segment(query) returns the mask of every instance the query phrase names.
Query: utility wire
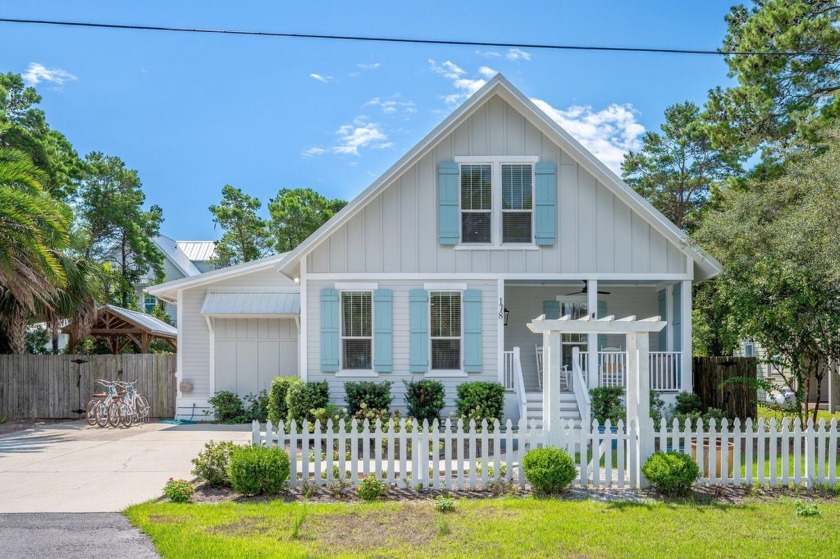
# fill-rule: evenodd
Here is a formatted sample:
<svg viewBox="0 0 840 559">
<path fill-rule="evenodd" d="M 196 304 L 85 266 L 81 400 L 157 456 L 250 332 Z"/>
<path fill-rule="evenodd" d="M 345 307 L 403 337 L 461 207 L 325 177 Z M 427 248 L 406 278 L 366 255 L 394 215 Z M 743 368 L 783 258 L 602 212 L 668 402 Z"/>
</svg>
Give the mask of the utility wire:
<svg viewBox="0 0 840 559">
<path fill-rule="evenodd" d="M 723 56 L 738 55 L 783 56 L 832 56 L 828 53 L 789 51 L 733 51 L 675 48 L 655 48 L 635 47 L 522 43 L 446 40 L 320 34 L 197 28 L 105 23 L 26 19 L 0 18 L 0 23 L 28 24 L 106 29 L 146 31 L 156 31 L 190 33 L 308 39 L 388 43 L 511 48 L 555 50 L 670 54 Z"/>
</svg>

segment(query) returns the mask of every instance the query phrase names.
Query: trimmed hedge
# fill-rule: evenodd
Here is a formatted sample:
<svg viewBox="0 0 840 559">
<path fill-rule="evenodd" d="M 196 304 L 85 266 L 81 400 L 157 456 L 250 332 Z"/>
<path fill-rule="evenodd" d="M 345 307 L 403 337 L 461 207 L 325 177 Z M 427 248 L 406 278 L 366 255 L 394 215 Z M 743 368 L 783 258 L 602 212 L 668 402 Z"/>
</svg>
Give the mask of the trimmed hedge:
<svg viewBox="0 0 840 559">
<path fill-rule="evenodd" d="M 286 397 L 287 413 L 287 419 L 290 424 L 293 419 L 300 425 L 305 419 L 311 423 L 315 421 L 313 412 L 320 408 L 326 408 L 329 402 L 329 387 L 326 381 L 319 382 L 308 382 L 294 383 L 289 386 Z"/>
<path fill-rule="evenodd" d="M 503 385 L 497 382 L 467 382 L 457 386 L 457 391 L 456 407 L 458 415 L 466 420 L 473 419 L 478 423 L 485 418 L 490 424 L 495 419 L 502 420 L 504 405 L 505 389 Z"/>
<path fill-rule="evenodd" d="M 678 496 L 688 494 L 692 486 L 700 477 L 700 470 L 698 466 L 690 456 L 675 451 L 665 452 L 660 451 L 653 454 L 645 463 L 642 468 L 642 472 L 652 485 L 665 494 Z"/>
<path fill-rule="evenodd" d="M 430 424 L 435 420 L 440 420 L 440 415 L 445 403 L 445 389 L 442 383 L 433 379 L 421 379 L 409 382 L 403 381 L 406 388 L 406 399 L 408 410 L 408 416 L 416 419 L 421 423 L 426 419 Z"/>
<path fill-rule="evenodd" d="M 541 448 L 528 451 L 521 462 L 525 476 L 535 492 L 539 494 L 554 495 L 561 492 L 576 478 L 577 474 L 573 459 L 566 451 L 554 448 Z"/>
<path fill-rule="evenodd" d="M 364 382 L 348 382 L 344 383 L 345 399 L 348 405 L 348 411 L 351 416 L 357 414 L 364 407 L 368 410 L 373 410 L 382 411 L 386 413 L 390 412 L 390 405 L 392 401 L 391 390 L 391 381 L 379 382 L 374 382 L 366 381 Z"/>
<path fill-rule="evenodd" d="M 272 381 L 269 395 L 268 408 L 268 419 L 276 426 L 281 420 L 286 421 L 288 416 L 287 395 L 290 387 L 303 382 L 299 377 L 275 377 Z"/>
<path fill-rule="evenodd" d="M 280 493 L 289 477 L 290 464 L 288 455 L 282 449 L 256 446 L 241 446 L 234 449 L 230 457 L 230 464 L 228 470 L 229 479 L 234 490 L 244 495 L 273 494 Z"/>
</svg>

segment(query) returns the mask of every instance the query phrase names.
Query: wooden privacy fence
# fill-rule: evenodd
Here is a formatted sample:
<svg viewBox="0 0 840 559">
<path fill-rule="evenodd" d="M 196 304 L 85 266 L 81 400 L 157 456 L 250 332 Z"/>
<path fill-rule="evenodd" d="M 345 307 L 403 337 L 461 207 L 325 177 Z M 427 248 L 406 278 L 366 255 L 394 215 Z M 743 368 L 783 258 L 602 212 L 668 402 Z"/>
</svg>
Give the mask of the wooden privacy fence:
<svg viewBox="0 0 840 559">
<path fill-rule="evenodd" d="M 386 482 L 402 486 L 447 489 L 487 489 L 491 483 L 505 482 L 525 486 L 525 476 L 520 464 L 526 451 L 546 445 L 545 432 L 522 419 L 515 428 L 509 419 L 503 426 L 494 421 L 493 425 L 445 421 L 428 425 L 402 419 L 374 424 L 342 421 L 335 425 L 329 420 L 325 426 L 316 421 L 311 432 L 309 424 L 274 427 L 269 421 L 264 432 L 258 422 L 252 423 L 252 444 L 286 449 L 291 458 L 290 486 L 294 488 L 303 481 L 323 485 L 338 479 L 348 480 L 355 488 L 362 476 L 373 475 Z M 578 472 L 573 487 L 632 488 L 644 483 L 638 471 L 646 458 L 639 449 L 675 450 L 692 456 L 701 469 L 701 485 L 744 485 L 756 482 L 773 486 L 793 484 L 811 487 L 817 483 L 836 487 L 839 476 L 837 455 L 840 438 L 836 419 L 827 425 L 822 421 L 815 427 L 810 421 L 803 429 L 798 419 L 791 423 L 787 419 L 782 422 L 723 421 L 719 428 L 714 423 L 679 426 L 662 422 L 656 431 L 652 420 L 644 421 L 640 432 L 632 420 L 626 430 L 622 421 L 613 429 L 608 422 L 601 434 L 595 420 L 589 433 L 573 420 L 563 420 L 554 426 L 555 446 L 566 450 L 573 458 Z M 638 445 L 639 438 L 652 443 Z"/>
<path fill-rule="evenodd" d="M 95 384 L 96 379 L 127 381 L 137 381 L 137 389 L 149 399 L 152 417 L 173 417 L 175 413 L 176 383 L 176 354 L 121 354 L 117 355 L 0 355 L 0 413 L 11 418 L 79 418 L 72 411 L 84 407 L 94 392 L 102 392 L 102 387 Z M 71 362 L 76 359 L 83 359 L 88 362 L 80 365 Z M 81 384 L 76 385 L 81 371 Z"/>
<path fill-rule="evenodd" d="M 695 393 L 699 396 L 704 408 L 714 407 L 723 410 L 725 416 L 731 420 L 738 418 L 744 419 L 757 417 L 757 390 L 755 385 L 737 381 L 725 383 L 734 378 L 743 378 L 756 379 L 757 371 L 757 360 L 753 357 L 693 357 L 693 385 Z"/>
</svg>

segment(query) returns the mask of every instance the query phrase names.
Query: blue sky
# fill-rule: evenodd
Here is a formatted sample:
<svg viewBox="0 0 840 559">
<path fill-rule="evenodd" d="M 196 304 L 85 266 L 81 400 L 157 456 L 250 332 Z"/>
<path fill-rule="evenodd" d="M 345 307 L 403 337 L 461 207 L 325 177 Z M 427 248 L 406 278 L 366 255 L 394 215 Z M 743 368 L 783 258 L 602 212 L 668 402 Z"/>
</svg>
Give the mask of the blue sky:
<svg viewBox="0 0 840 559">
<path fill-rule="evenodd" d="M 24 73 L 40 92 L 50 125 L 64 133 L 82 155 L 95 150 L 118 156 L 140 172 L 148 202 L 164 207 L 163 233 L 178 239 L 217 239 L 208 206 L 219 201 L 222 186 L 230 183 L 267 202 L 280 188 L 309 186 L 331 197 L 352 198 L 417 142 L 494 71 L 500 71 L 615 169 L 624 151 L 636 148 L 645 129 L 658 129 L 666 106 L 688 99 L 702 104 L 709 88 L 727 83 L 726 64 L 719 57 L 497 49 L 454 46 L 403 45 L 70 28 L 0 23 L 0 71 Z M 27 2 L 0 0 L 0 17 L 312 33 L 509 42 L 714 49 L 720 46 L 726 29 L 724 17 L 733 1 L 461 2 L 316 2 L 146 1 L 142 2 L 52 1 Z"/>
</svg>

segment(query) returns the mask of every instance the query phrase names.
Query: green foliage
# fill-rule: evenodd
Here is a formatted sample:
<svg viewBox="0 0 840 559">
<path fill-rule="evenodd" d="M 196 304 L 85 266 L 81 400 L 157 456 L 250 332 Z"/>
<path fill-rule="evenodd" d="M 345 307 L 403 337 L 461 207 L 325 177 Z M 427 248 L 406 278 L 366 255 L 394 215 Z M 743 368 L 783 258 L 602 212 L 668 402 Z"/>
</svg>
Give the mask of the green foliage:
<svg viewBox="0 0 840 559">
<path fill-rule="evenodd" d="M 603 426 L 608 418 L 614 427 L 619 419 L 626 420 L 626 411 L 623 404 L 624 389 L 621 387 L 598 387 L 590 390 L 591 406 L 593 417 Z"/>
<path fill-rule="evenodd" d="M 692 350 L 694 356 L 721 356 L 732 355 L 739 347 L 743 340 L 740 324 L 736 321 L 728 304 L 720 289 L 720 282 L 714 281 L 709 281 L 697 284 L 693 287 L 692 304 Z"/>
<path fill-rule="evenodd" d="M 329 387 L 326 381 L 316 382 L 295 383 L 290 385 L 287 390 L 286 402 L 287 408 L 287 419 L 290 424 L 293 419 L 297 422 L 299 427 L 305 419 L 311 423 L 315 421 L 314 411 L 320 408 L 326 408 L 329 403 Z"/>
<path fill-rule="evenodd" d="M 694 393 L 686 391 L 684 391 L 677 394 L 676 399 L 676 404 L 674 410 L 674 414 L 688 414 L 702 411 L 702 403 L 698 395 Z"/>
<path fill-rule="evenodd" d="M 213 215 L 213 222 L 222 230 L 222 237 L 216 244 L 215 260 L 217 265 L 223 267 L 259 259 L 268 254 L 268 226 L 265 220 L 259 217 L 257 213 L 261 206 L 261 201 L 246 194 L 240 189 L 226 184 L 222 191 L 222 201 L 217 205 L 212 205 L 208 208 Z"/>
<path fill-rule="evenodd" d="M 200 451 L 196 458 L 190 460 L 193 465 L 192 474 L 212 487 L 230 487 L 230 482 L 228 472 L 231 454 L 237 446 L 232 442 L 228 441 L 210 442 L 205 443 L 204 450 Z"/>
<path fill-rule="evenodd" d="M 821 516 L 821 513 L 817 504 L 813 503 L 807 504 L 801 501 L 797 501 L 795 504 L 795 516 L 810 517 Z"/>
<path fill-rule="evenodd" d="M 536 494 L 555 495 L 560 493 L 576 478 L 577 474 L 573 459 L 566 451 L 554 448 L 541 448 L 528 451 L 522 461 L 523 470 L 526 478 L 531 485 Z"/>
<path fill-rule="evenodd" d="M 380 479 L 373 475 L 362 476 L 360 478 L 360 479 L 357 491 L 358 496 L 366 502 L 372 502 L 384 496 L 387 492 L 387 488 Z"/>
<path fill-rule="evenodd" d="M 272 380 L 268 402 L 268 418 L 274 425 L 278 424 L 280 420 L 286 421 L 288 415 L 287 396 L 289 389 L 292 385 L 300 384 L 304 381 L 297 377 L 276 377 Z"/>
<path fill-rule="evenodd" d="M 684 429 L 688 421 L 691 428 L 696 428 L 699 421 L 704 431 L 708 431 L 710 427 L 712 418 L 714 419 L 716 428 L 719 431 L 721 427 L 721 423 L 725 416 L 722 410 L 710 406 L 706 412 L 697 411 L 682 413 L 675 413 L 674 417 L 677 421 L 680 428 Z"/>
<path fill-rule="evenodd" d="M 163 489 L 163 494 L 171 501 L 177 503 L 184 503 L 189 502 L 194 492 L 192 484 L 185 480 L 181 479 L 176 480 L 170 477 Z"/>
<path fill-rule="evenodd" d="M 421 423 L 426 419 L 430 424 L 435 420 L 440 420 L 440 414 L 445 404 L 445 389 L 442 383 L 433 379 L 419 379 L 421 380 L 403 381 L 406 388 L 406 399 L 408 410 L 408 416 L 416 419 Z"/>
<path fill-rule="evenodd" d="M 341 419 L 347 420 L 348 418 L 346 409 L 333 404 L 327 404 L 325 407 L 316 409 L 312 411 L 313 420 L 317 420 L 321 422 L 322 428 L 326 428 L 327 423 L 330 419 L 333 421 L 334 429 L 337 428 L 338 424 Z"/>
<path fill-rule="evenodd" d="M 351 415 L 357 414 L 363 407 L 368 410 L 378 410 L 388 413 L 392 399 L 390 390 L 392 384 L 389 380 L 384 382 L 348 382 L 344 383 L 345 399 L 348 405 L 348 410 Z"/>
<path fill-rule="evenodd" d="M 347 204 L 343 200 L 329 200 L 322 195 L 309 188 L 297 188 L 295 189 L 281 189 L 276 196 L 269 201 L 268 206 L 270 221 L 269 229 L 271 237 L 270 242 L 276 252 L 280 253 L 292 250 Z"/>
<path fill-rule="evenodd" d="M 650 409 L 649 413 L 650 417 L 654 422 L 654 425 L 658 426 L 663 418 L 664 417 L 665 403 L 658 392 L 651 389 L 649 393 L 650 397 Z"/>
<path fill-rule="evenodd" d="M 290 534 L 291 539 L 299 539 L 300 535 L 300 530 L 306 519 L 308 515 L 308 510 L 305 503 L 304 503 L 294 516 L 293 519 Z"/>
<path fill-rule="evenodd" d="M 723 149 L 714 145 L 706 122 L 698 107 L 692 101 L 669 106 L 665 111 L 665 122 L 661 125 L 662 133 L 651 131 L 645 133 L 641 150 L 626 155 L 621 166 L 624 180 L 681 229 L 693 230 L 696 225 L 713 189 L 717 189 L 731 176 L 740 172 L 741 153 L 733 149 Z"/>
<path fill-rule="evenodd" d="M 665 494 L 678 496 L 687 494 L 691 489 L 692 485 L 700 478 L 700 469 L 690 456 L 674 451 L 669 452 L 655 452 L 645 463 L 642 468 L 642 473 L 658 490 Z"/>
<path fill-rule="evenodd" d="M 233 489 L 239 493 L 246 495 L 275 494 L 280 492 L 288 479 L 290 471 L 290 464 L 288 455 L 282 449 L 254 446 L 242 446 L 234 448 L 231 454 L 228 475 Z"/>
<path fill-rule="evenodd" d="M 455 404 L 458 415 L 466 421 L 473 419 L 479 424 L 485 418 L 490 424 L 495 419 L 501 420 L 503 415 L 505 390 L 504 386 L 497 382 L 480 382 L 466 382 L 458 385 L 456 390 L 457 396 Z"/>
<path fill-rule="evenodd" d="M 251 421 L 256 420 L 260 422 L 265 422 L 268 417 L 268 407 L 269 401 L 266 390 L 263 390 L 256 394 L 247 394 L 244 398 L 244 402 L 247 403 L 246 420 Z"/>
<path fill-rule="evenodd" d="M 455 501 L 447 494 L 438 494 L 435 499 L 435 506 L 438 511 L 442 513 L 453 512 L 455 509 Z"/>
<path fill-rule="evenodd" d="M 241 423 L 247 420 L 242 401 L 239 396 L 229 391 L 219 391 L 214 394 L 208 400 L 213 409 L 213 414 L 216 422 L 221 423 Z"/>
</svg>

